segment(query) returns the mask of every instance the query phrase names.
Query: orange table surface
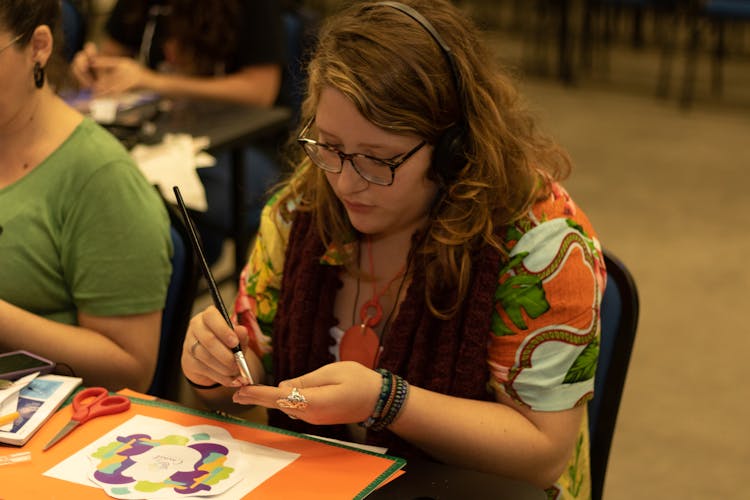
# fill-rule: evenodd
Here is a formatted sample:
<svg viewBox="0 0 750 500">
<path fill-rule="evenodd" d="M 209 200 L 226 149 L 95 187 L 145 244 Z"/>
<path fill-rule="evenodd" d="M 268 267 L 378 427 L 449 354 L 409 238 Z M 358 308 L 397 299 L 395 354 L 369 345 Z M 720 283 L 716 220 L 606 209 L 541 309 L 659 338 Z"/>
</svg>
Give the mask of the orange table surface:
<svg viewBox="0 0 750 500">
<path fill-rule="evenodd" d="M 381 455 L 324 442 L 278 429 L 235 420 L 171 404 L 131 398 L 133 403 L 127 412 L 93 419 L 74 431 L 47 451 L 42 451 L 43 446 L 68 422 L 73 412 L 69 404 L 59 411 L 22 447 L 0 446 L 0 456 L 26 451 L 31 451 L 31 460 L 0 467 L 0 500 L 26 500 L 34 498 L 48 500 L 102 500 L 110 497 L 96 485 L 90 487 L 45 476 L 44 472 L 137 414 L 161 419 L 185 426 L 204 424 L 216 425 L 227 430 L 235 438 L 301 455 L 297 459 L 242 498 L 248 500 L 298 498 L 328 500 L 362 498 L 406 464 L 403 459 Z"/>
</svg>

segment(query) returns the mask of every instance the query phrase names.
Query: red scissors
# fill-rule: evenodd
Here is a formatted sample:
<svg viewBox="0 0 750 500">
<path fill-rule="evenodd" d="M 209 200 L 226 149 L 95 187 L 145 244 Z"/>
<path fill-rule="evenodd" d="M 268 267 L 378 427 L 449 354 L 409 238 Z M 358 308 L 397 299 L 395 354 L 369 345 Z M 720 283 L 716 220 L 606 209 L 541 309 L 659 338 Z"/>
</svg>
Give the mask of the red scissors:
<svg viewBox="0 0 750 500">
<path fill-rule="evenodd" d="M 131 401 L 126 397 L 118 395 L 109 395 L 108 390 L 102 387 L 92 387 L 83 390 L 76 394 L 73 400 L 73 414 L 71 420 L 44 446 L 43 451 L 51 447 L 78 426 L 96 417 L 120 413 L 130 409 Z"/>
</svg>

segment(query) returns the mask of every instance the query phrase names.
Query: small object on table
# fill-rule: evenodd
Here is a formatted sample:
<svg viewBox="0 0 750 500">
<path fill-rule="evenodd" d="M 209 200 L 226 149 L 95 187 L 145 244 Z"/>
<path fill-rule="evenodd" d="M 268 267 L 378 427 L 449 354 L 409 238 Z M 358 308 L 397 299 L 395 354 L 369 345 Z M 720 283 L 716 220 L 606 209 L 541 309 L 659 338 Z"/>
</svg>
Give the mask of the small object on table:
<svg viewBox="0 0 750 500">
<path fill-rule="evenodd" d="M 18 411 L 14 411 L 14 412 L 1 416 L 0 417 L 0 426 L 2 426 L 17 419 L 20 415 Z"/>
<path fill-rule="evenodd" d="M 24 451 L 2 456 L 0 456 L 0 466 L 23 462 L 31 460 L 31 451 Z"/>
</svg>

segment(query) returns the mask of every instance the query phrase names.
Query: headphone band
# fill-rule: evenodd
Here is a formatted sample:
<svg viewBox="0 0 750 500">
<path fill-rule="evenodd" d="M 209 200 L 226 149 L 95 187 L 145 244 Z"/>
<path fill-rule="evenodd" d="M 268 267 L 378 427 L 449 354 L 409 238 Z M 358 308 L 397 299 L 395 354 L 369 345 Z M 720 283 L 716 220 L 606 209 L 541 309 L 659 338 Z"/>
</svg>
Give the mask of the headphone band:
<svg viewBox="0 0 750 500">
<path fill-rule="evenodd" d="M 455 177 L 458 171 L 466 164 L 465 147 L 465 113 L 460 111 L 459 123 L 452 125 L 445 130 L 434 146 L 432 168 L 442 185 L 450 183 Z M 437 44 L 447 62 L 452 75 L 459 106 L 459 109 L 463 110 L 463 88 L 456 58 L 448 45 L 429 21 L 421 14 L 413 8 L 400 2 L 390 1 L 385 1 L 374 4 L 393 8 L 408 16 L 424 28 Z"/>
<path fill-rule="evenodd" d="M 457 93 L 461 96 L 462 90 L 461 81 L 459 76 L 458 65 L 454 55 L 452 51 L 448 45 L 433 26 L 423 15 L 413 8 L 400 2 L 390 1 L 383 1 L 376 4 L 390 7 L 400 11 L 411 18 L 423 27 L 431 36 L 440 48 L 447 62 L 451 72 Z"/>
</svg>

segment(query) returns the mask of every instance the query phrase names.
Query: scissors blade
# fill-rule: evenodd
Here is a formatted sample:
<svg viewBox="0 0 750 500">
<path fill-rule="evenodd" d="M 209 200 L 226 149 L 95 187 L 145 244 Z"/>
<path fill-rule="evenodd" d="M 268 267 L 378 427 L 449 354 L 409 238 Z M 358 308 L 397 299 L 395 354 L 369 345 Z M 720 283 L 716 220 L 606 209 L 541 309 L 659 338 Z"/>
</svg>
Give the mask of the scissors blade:
<svg viewBox="0 0 750 500">
<path fill-rule="evenodd" d="M 71 420 L 45 445 L 42 451 L 44 451 L 50 448 L 68 434 L 81 423 L 75 420 Z"/>
</svg>

